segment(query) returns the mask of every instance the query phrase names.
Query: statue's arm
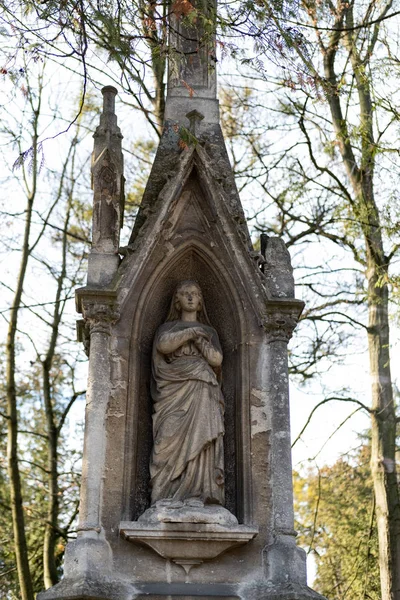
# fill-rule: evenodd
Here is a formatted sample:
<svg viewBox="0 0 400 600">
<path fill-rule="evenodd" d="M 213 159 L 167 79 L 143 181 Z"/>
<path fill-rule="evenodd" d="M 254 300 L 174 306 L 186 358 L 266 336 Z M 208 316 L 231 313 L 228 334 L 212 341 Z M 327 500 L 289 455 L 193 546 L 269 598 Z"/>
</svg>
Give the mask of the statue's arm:
<svg viewBox="0 0 400 600">
<path fill-rule="evenodd" d="M 219 367 L 222 363 L 223 357 L 218 341 L 216 344 L 213 339 L 212 341 L 208 341 L 203 338 L 196 338 L 195 343 L 197 347 L 201 352 L 203 356 L 207 361 L 211 367 Z"/>
<path fill-rule="evenodd" d="M 159 352 L 163 354 L 169 354 L 173 352 L 190 340 L 195 338 L 196 334 L 192 328 L 188 328 L 183 330 L 175 332 L 166 332 L 159 335 L 156 343 L 156 347 Z"/>
</svg>

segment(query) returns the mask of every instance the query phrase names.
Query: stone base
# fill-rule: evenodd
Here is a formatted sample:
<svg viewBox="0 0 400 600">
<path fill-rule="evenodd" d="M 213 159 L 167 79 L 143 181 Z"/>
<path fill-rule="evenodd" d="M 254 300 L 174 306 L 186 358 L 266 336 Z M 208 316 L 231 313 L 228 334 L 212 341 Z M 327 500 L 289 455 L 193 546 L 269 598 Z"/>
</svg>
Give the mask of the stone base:
<svg viewBox="0 0 400 600">
<path fill-rule="evenodd" d="M 274 585 L 282 586 L 287 585 L 287 582 L 295 582 L 300 586 L 306 586 L 307 579 L 306 558 L 306 554 L 304 550 L 295 544 L 295 532 L 288 534 L 275 534 L 273 543 L 265 547 L 264 552 L 264 559 L 265 571 L 267 580 L 273 582 Z"/>
<path fill-rule="evenodd" d="M 215 600 L 223 598 L 226 600 L 326 600 L 325 598 L 307 586 L 302 586 L 292 583 L 288 583 L 281 586 L 274 586 L 265 582 L 254 582 L 256 583 L 239 585 L 231 584 L 191 584 L 187 583 L 183 584 L 163 584 L 159 583 L 147 584 L 136 583 L 136 587 L 139 592 L 139 598 L 145 597 L 149 600 L 164 600 L 167 595 L 176 600 Z"/>
<path fill-rule="evenodd" d="M 37 600 L 132 600 L 140 597 L 140 592 L 133 585 L 123 584 L 119 582 L 103 580 L 97 581 L 89 579 L 71 579 L 65 578 L 60 583 L 49 589 L 38 594 Z"/>
<path fill-rule="evenodd" d="M 150 600 L 183 600 L 325 600 L 325 598 L 308 587 L 290 583 L 279 586 L 274 586 L 264 582 L 258 582 L 240 585 L 229 584 L 151 583 L 140 583 L 123 585 L 118 582 L 96 582 L 88 580 L 72 581 L 63 580 L 62 582 L 50 589 L 38 595 L 38 600 L 134 600 L 142 598 Z"/>
<path fill-rule="evenodd" d="M 113 580 L 112 567 L 112 552 L 108 542 L 99 534 L 92 531 L 85 533 L 67 544 L 64 563 L 64 578 L 60 583 L 45 591 L 38 594 L 37 600 L 79 600 L 83 599 L 104 600 L 114 599 L 123 600 L 130 600 L 135 589 L 131 584 L 126 585 Z"/>
<path fill-rule="evenodd" d="M 188 573 L 192 567 L 200 564 L 206 560 L 211 560 L 227 550 L 247 543 L 258 534 L 258 528 L 241 525 L 225 526 L 207 523 L 163 522 L 154 524 L 146 522 L 120 522 L 120 533 L 123 538 L 129 541 L 150 547 L 163 558 L 170 559 L 181 566 Z"/>
<path fill-rule="evenodd" d="M 323 596 L 313 590 L 306 585 L 302 585 L 292 582 L 277 585 L 269 582 L 260 581 L 248 584 L 239 585 L 237 589 L 237 597 L 246 600 L 327 600 Z"/>
</svg>

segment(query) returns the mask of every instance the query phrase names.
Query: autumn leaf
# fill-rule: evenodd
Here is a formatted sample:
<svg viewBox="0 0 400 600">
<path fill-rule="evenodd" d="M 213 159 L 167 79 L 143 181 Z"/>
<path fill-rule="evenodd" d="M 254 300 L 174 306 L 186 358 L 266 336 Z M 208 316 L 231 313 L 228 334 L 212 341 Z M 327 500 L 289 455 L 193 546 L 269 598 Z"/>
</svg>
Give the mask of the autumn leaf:
<svg viewBox="0 0 400 600">
<path fill-rule="evenodd" d="M 194 95 L 194 91 L 192 87 L 186 82 L 183 80 L 181 80 L 182 85 L 187 89 L 189 93 L 189 97 L 192 98 Z"/>
<path fill-rule="evenodd" d="M 195 10 L 194 6 L 188 1 L 190 0 L 175 0 L 172 5 L 172 10 L 173 14 L 177 17 L 186 16 L 190 14 L 191 12 Z"/>
</svg>

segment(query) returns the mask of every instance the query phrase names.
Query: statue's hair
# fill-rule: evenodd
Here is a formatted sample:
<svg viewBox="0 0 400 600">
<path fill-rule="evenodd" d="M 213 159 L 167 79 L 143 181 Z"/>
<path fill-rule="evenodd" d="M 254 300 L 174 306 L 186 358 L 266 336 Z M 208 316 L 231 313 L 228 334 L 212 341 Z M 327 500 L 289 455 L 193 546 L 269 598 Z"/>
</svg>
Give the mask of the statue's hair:
<svg viewBox="0 0 400 600">
<path fill-rule="evenodd" d="M 201 303 L 200 308 L 197 313 L 197 320 L 204 324 L 211 325 L 207 314 L 204 301 L 202 292 L 199 283 L 195 280 L 185 280 L 180 282 L 179 282 L 175 289 L 172 299 L 170 307 L 166 320 L 166 322 L 180 320 L 181 316 L 181 311 L 179 307 L 179 302 L 177 298 L 177 294 L 179 290 L 188 285 L 195 285 L 200 293 L 200 297 Z"/>
</svg>

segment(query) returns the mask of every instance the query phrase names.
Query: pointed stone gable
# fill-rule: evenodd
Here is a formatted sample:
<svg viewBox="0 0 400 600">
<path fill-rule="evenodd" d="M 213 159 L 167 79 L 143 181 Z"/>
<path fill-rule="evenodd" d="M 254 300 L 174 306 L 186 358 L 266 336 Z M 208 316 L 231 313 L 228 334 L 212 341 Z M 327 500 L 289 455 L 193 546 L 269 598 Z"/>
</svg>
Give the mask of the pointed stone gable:
<svg viewBox="0 0 400 600">
<path fill-rule="evenodd" d="M 192 171 L 196 167 L 199 180 L 207 179 L 214 192 L 221 198 L 247 248 L 252 249 L 251 242 L 243 210 L 232 173 L 221 130 L 219 125 L 201 125 L 205 130 L 199 133 L 199 139 L 191 147 L 182 144 L 181 129 L 176 123 L 166 122 L 165 127 L 141 204 L 127 250 L 133 248 L 140 231 L 150 215 L 155 212 L 169 194 L 173 186 L 178 190 L 182 187 Z"/>
</svg>

